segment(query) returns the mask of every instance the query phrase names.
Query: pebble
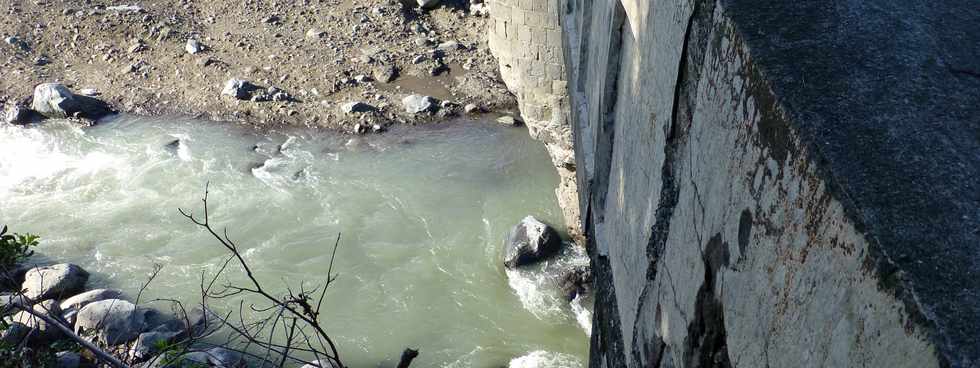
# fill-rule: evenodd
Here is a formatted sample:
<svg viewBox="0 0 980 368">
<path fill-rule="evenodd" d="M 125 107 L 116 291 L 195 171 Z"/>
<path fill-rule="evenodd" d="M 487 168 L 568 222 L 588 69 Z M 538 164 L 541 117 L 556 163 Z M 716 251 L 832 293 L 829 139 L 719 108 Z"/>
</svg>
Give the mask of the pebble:
<svg viewBox="0 0 980 368">
<path fill-rule="evenodd" d="M 522 123 L 521 122 L 520 120 L 514 117 L 509 115 L 504 115 L 495 120 L 499 123 L 503 125 L 512 126 L 518 126 Z"/>
<path fill-rule="evenodd" d="M 317 38 L 321 38 L 327 33 L 317 28 L 312 28 L 307 31 L 306 36 L 308 38 L 314 39 Z"/>
<path fill-rule="evenodd" d="M 187 40 L 187 42 L 185 46 L 185 50 L 189 53 L 193 55 L 199 53 L 203 51 L 203 45 L 197 40 L 193 38 Z"/>
<path fill-rule="evenodd" d="M 357 101 L 349 102 L 341 105 L 341 111 L 346 114 L 355 113 L 361 113 L 373 111 L 375 110 L 375 107 L 363 102 Z"/>
<path fill-rule="evenodd" d="M 405 97 L 402 99 L 402 103 L 407 113 L 414 114 L 429 112 L 435 109 L 437 101 L 430 96 L 417 95 L 413 94 Z"/>
</svg>

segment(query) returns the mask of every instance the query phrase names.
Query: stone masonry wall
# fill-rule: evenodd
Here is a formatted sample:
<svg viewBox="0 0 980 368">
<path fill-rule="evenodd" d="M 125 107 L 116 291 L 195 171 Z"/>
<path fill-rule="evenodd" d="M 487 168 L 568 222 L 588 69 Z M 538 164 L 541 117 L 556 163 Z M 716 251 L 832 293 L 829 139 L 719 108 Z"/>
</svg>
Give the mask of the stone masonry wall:
<svg viewBox="0 0 980 368">
<path fill-rule="evenodd" d="M 979 34 L 967 31 L 980 22 L 980 10 L 972 3 L 955 1 L 938 8 L 925 1 L 806 2 L 782 0 L 569 0 L 562 16 L 570 72 L 569 89 L 582 223 L 597 284 L 590 367 L 980 367 L 980 265 L 980 181 L 980 127 Z"/>
<path fill-rule="evenodd" d="M 544 143 L 560 176 L 560 183 L 556 193 L 571 235 L 577 239 L 580 233 L 578 196 L 575 179 L 575 161 L 573 151 L 571 127 L 567 115 L 566 71 L 562 48 L 562 35 L 559 23 L 559 0 L 489 0 L 491 18 L 489 37 L 490 48 L 499 61 L 501 74 L 509 90 L 516 95 L 520 110 L 532 137 Z"/>
</svg>

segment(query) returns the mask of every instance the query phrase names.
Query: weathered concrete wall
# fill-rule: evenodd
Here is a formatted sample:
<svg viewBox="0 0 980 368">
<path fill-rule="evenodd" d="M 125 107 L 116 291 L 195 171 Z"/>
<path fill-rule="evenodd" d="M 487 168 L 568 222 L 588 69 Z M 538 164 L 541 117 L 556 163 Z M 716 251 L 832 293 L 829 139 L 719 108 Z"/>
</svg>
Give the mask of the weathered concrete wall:
<svg viewBox="0 0 980 368">
<path fill-rule="evenodd" d="M 568 0 L 561 10 L 566 42 L 581 217 L 598 281 L 591 358 L 591 367 L 970 367 L 980 365 L 980 284 L 977 271 L 980 260 L 980 138 L 978 34 L 967 30 L 980 21 L 980 9 L 958 0 L 938 10 L 922 1 L 825 2 L 712 0 Z"/>
<path fill-rule="evenodd" d="M 499 61 L 501 74 L 508 88 L 517 98 L 521 112 L 531 136 L 545 144 L 561 179 L 556 193 L 571 234 L 577 238 L 581 232 L 578 226 L 580 216 L 577 193 L 571 128 L 567 115 L 566 69 L 562 48 L 563 43 L 559 17 L 559 0 L 489 0 L 491 20 L 489 32 L 489 47 Z"/>
</svg>

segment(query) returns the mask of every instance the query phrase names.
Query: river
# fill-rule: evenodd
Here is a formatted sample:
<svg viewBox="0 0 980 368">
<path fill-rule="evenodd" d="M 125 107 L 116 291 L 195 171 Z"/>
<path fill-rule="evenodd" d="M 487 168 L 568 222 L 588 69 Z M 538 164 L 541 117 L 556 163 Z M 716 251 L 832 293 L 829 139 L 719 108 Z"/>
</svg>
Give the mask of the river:
<svg viewBox="0 0 980 368">
<path fill-rule="evenodd" d="M 588 353 L 587 312 L 569 306 L 548 290 L 553 280 L 533 271 L 505 272 L 499 259 L 507 230 L 528 214 L 561 228 L 561 213 L 553 192 L 558 179 L 545 150 L 522 129 L 503 127 L 487 121 L 458 121 L 421 127 L 396 127 L 386 134 L 355 137 L 299 128 L 261 132 L 235 124 L 197 121 L 189 118 L 121 116 L 85 129 L 60 120 L 35 127 L 0 126 L 0 221 L 15 231 L 42 235 L 37 258 L 76 263 L 93 273 L 89 287 L 114 287 L 134 295 L 157 263 L 164 267 L 143 298 L 196 299 L 202 271 L 212 273 L 227 254 L 212 238 L 180 215 L 177 208 L 199 212 L 205 184 L 210 182 L 211 222 L 227 229 L 263 282 L 272 287 L 320 284 L 325 277 L 335 237 L 342 233 L 334 269 L 340 276 L 327 292 L 322 321 L 336 341 L 346 364 L 352 367 L 391 366 L 406 346 L 422 350 L 413 367 L 583 367 Z M 215 305 L 218 309 L 234 307 L 228 302 Z"/>
</svg>

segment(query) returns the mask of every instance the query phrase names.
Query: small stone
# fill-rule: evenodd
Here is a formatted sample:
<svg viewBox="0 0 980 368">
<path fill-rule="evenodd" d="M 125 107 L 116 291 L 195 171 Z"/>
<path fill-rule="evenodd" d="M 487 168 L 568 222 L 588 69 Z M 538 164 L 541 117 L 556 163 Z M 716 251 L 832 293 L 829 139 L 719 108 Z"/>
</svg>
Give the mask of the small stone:
<svg viewBox="0 0 980 368">
<path fill-rule="evenodd" d="M 268 24 L 277 24 L 281 23 L 281 18 L 277 15 L 272 15 L 262 19 L 262 22 Z"/>
<path fill-rule="evenodd" d="M 376 108 L 368 104 L 363 102 L 356 101 L 354 102 L 349 102 L 341 105 L 341 111 L 346 114 L 355 113 L 361 113 L 368 112 L 376 110 Z"/>
<path fill-rule="evenodd" d="M 256 91 L 258 87 L 248 81 L 234 78 L 226 82 L 221 94 L 233 97 L 240 100 L 248 100 L 253 97 L 252 93 Z"/>
<path fill-rule="evenodd" d="M 480 107 L 475 104 L 470 104 L 464 105 L 464 112 L 467 114 L 475 114 L 481 112 L 481 111 Z"/>
<path fill-rule="evenodd" d="M 426 57 L 422 55 L 419 55 L 414 58 L 413 57 L 412 63 L 415 64 L 419 64 L 425 61 L 426 59 Z"/>
<path fill-rule="evenodd" d="M 436 47 L 440 50 L 445 51 L 453 51 L 459 49 L 460 47 L 459 43 L 455 41 L 449 41 L 441 43 Z"/>
<path fill-rule="evenodd" d="M 193 54 L 197 54 L 203 51 L 203 45 L 197 40 L 192 38 L 187 40 L 187 42 L 185 46 L 185 50 L 189 53 L 193 55 Z"/>
<path fill-rule="evenodd" d="M 306 37 L 312 39 L 318 39 L 323 37 L 326 33 L 326 32 L 320 29 L 316 28 L 310 28 L 306 33 Z"/>
<path fill-rule="evenodd" d="M 388 83 L 394 80 L 397 76 L 397 70 L 394 66 L 388 65 L 383 65 L 374 69 L 372 74 L 373 74 L 374 79 L 383 83 Z"/>
<path fill-rule="evenodd" d="M 359 83 L 363 83 L 372 82 L 374 79 L 372 77 L 365 75 L 357 75 L 353 78 Z"/>
<path fill-rule="evenodd" d="M 512 126 L 518 126 L 522 123 L 521 122 L 520 120 L 514 117 L 509 115 L 504 115 L 495 120 L 499 123 L 503 125 Z"/>
<path fill-rule="evenodd" d="M 485 5 L 487 4 L 471 4 L 470 7 L 470 13 L 478 17 L 485 17 L 489 15 L 489 8 Z"/>
<path fill-rule="evenodd" d="M 129 53 L 137 53 L 143 51 L 147 49 L 146 45 L 141 41 L 138 41 L 132 45 L 128 50 Z"/>
<path fill-rule="evenodd" d="M 414 114 L 433 111 L 435 109 L 437 101 L 430 96 L 425 96 L 413 94 L 405 97 L 402 99 L 402 103 L 407 113 Z"/>
<path fill-rule="evenodd" d="M 442 2 L 439 0 L 416 0 L 419 6 L 420 7 L 424 9 L 431 9 L 436 7 Z"/>
</svg>

